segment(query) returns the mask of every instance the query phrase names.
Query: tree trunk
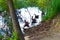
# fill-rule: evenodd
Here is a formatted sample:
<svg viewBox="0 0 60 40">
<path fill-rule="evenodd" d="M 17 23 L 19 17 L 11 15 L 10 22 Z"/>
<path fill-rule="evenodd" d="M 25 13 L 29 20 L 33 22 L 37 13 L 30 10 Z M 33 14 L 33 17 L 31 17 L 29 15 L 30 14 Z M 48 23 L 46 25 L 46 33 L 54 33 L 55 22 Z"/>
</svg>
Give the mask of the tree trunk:
<svg viewBox="0 0 60 40">
<path fill-rule="evenodd" d="M 21 30 L 19 25 L 17 16 L 15 12 L 15 10 L 13 4 L 13 0 L 7 0 L 8 6 L 9 6 L 10 14 L 12 19 L 14 31 L 17 33 L 17 40 L 25 40 Z"/>
</svg>

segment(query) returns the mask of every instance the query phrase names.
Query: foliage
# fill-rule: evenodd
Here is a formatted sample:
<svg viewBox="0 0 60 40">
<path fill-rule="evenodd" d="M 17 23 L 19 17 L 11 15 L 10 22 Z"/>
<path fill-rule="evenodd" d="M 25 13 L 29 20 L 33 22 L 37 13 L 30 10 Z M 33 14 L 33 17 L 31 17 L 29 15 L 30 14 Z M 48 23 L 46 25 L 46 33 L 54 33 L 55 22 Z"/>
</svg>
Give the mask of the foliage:
<svg viewBox="0 0 60 40">
<path fill-rule="evenodd" d="M 14 38 L 14 40 L 17 40 L 17 37 L 16 32 L 13 32 Z"/>
<path fill-rule="evenodd" d="M 25 7 L 29 7 L 29 6 L 33 7 L 34 6 L 38 7 L 47 13 L 46 16 L 43 17 L 43 21 L 49 19 L 50 19 L 56 15 L 56 12 L 60 11 L 60 0 L 13 0 L 15 9 L 19 9 Z M 8 10 L 7 11 L 9 10 L 7 3 L 7 1 L 5 0 L 0 0 L 0 11 Z M 10 26 L 12 26 L 12 22 L 11 19 L 8 18 L 8 16 L 6 16 L 6 20 L 7 19 Z M 17 33 L 13 32 L 14 38 L 14 40 L 18 39 L 17 38 L 16 34 Z M 13 40 L 11 37 L 10 40 Z"/>
<path fill-rule="evenodd" d="M 50 0 L 50 3 L 48 4 L 50 4 L 47 9 L 47 13 L 46 16 L 43 17 L 43 20 L 49 19 L 53 18 L 56 14 L 56 11 L 57 13 L 60 9 L 60 5 L 59 7 L 60 1 L 60 0 Z"/>
<path fill-rule="evenodd" d="M 0 11 L 3 10 L 1 11 L 8 10 L 8 6 L 6 0 L 0 0 L 0 8 L 1 10 Z"/>
<path fill-rule="evenodd" d="M 16 8 L 21 8 L 31 6 L 36 6 L 37 2 L 36 1 L 38 0 L 13 0 L 14 2 L 15 9 Z"/>
</svg>

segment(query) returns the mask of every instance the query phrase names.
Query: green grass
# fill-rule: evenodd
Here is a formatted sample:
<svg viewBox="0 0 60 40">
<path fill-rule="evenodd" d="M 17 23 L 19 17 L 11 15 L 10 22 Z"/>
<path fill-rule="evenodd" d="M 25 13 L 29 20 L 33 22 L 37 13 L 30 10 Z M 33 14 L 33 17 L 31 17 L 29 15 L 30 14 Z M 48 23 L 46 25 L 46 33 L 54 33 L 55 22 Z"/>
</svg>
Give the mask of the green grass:
<svg viewBox="0 0 60 40">
<path fill-rule="evenodd" d="M 42 3 L 35 4 L 44 11 L 47 11 L 47 12 L 46 16 L 43 17 L 43 21 L 53 18 L 56 14 L 56 12 L 60 11 L 60 0 L 49 0 L 51 1 L 46 0 L 48 1 L 43 2 L 45 1 L 40 1 L 44 3 L 40 4 Z M 14 39 L 9 38 L 11 39 L 9 40 L 17 40 L 17 36 L 15 32 L 13 32 L 14 38 Z M 44 5 L 43 6 L 43 4 L 44 4 Z M 27 4 L 27 6 L 28 6 L 28 5 Z M 46 10 L 46 9 L 47 9 L 48 10 Z"/>
<path fill-rule="evenodd" d="M 43 20 L 47 20 L 53 18 L 57 13 L 56 12 L 60 11 L 60 7 L 59 3 L 60 5 L 60 0 L 51 0 L 48 6 L 47 5 L 44 9 L 42 10 L 46 9 L 46 7 L 47 7 L 47 13 L 46 16 L 43 17 Z"/>
<path fill-rule="evenodd" d="M 17 1 L 17 0 L 15 1 L 14 5 L 15 5 L 15 8 L 29 7 L 28 6 L 36 6 L 43 10 L 43 11 L 46 11 L 47 14 L 46 14 L 46 16 L 43 17 L 43 21 L 53 18 L 57 14 L 56 12 L 60 11 L 60 0 L 38 0 L 36 1 L 36 0 L 28 0 L 26 1 L 26 0 L 24 1 L 24 4 L 23 1 Z M 16 32 L 13 32 L 14 38 L 8 38 L 9 40 L 17 40 L 17 35 L 16 35 Z M 0 6 L 1 8 L 6 9 L 6 7 L 4 5 L 1 4 L 1 6 Z M 9 23 L 12 26 L 12 23 L 9 22 Z M 32 1 L 34 1 L 32 2 Z M 34 3 L 35 2 L 35 3 Z M 6 5 L 7 6 L 7 5 Z M 2 7 L 1 6 L 2 6 Z M 2 37 L 2 36 L 1 37 Z"/>
</svg>

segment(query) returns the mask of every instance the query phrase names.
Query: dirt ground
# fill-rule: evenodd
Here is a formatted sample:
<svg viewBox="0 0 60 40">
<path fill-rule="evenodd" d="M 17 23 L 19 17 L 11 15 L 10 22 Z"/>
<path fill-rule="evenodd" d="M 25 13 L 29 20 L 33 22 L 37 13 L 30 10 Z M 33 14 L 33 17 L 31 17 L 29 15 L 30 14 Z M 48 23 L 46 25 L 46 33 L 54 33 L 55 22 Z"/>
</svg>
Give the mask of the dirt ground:
<svg viewBox="0 0 60 40">
<path fill-rule="evenodd" d="M 31 28 L 26 30 L 25 31 L 26 35 L 25 33 L 25 40 L 60 40 L 60 14 L 58 15 L 54 18 L 52 20 L 48 20 L 44 22 L 43 22 L 39 25 L 36 27 Z"/>
</svg>

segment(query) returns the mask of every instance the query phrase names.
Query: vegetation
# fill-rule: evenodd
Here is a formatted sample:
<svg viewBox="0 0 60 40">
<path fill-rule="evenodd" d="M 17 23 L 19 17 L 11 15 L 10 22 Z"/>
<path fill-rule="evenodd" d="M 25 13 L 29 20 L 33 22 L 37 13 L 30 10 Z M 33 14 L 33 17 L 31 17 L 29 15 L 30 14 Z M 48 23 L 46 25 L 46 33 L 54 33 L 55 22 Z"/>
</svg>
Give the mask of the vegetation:
<svg viewBox="0 0 60 40">
<path fill-rule="evenodd" d="M 30 6 L 33 7 L 33 6 L 41 8 L 39 9 L 42 10 L 47 13 L 46 16 L 43 17 L 43 21 L 53 18 L 53 17 L 57 14 L 55 13 L 60 11 L 60 0 L 13 0 L 15 9 L 19 9 L 25 7 L 25 8 Z M 3 12 L 5 10 L 9 12 L 8 10 L 9 10 L 7 2 L 7 0 L 0 0 L 0 14 L 2 10 Z M 15 32 L 13 32 L 14 38 L 14 40 L 16 40 L 17 37 Z M 8 20 L 9 25 L 12 26 L 12 24 L 11 20 L 12 19 Z M 6 16 L 6 18 L 7 18 L 7 17 Z M 12 40 L 12 39 L 11 38 L 11 40 Z"/>
<path fill-rule="evenodd" d="M 55 16 L 55 12 L 60 10 L 60 6 L 59 3 L 60 5 L 60 0 L 13 0 L 15 9 L 17 9 L 25 7 L 34 6 L 38 7 L 42 10 L 46 11 L 47 13 L 46 17 L 45 15 L 43 19 L 46 20 L 44 19 L 49 19 L 53 17 L 54 14 Z M 6 0 L 1 0 L 0 3 L 1 7 L 0 5 L 0 10 L 8 10 L 8 8 Z"/>
</svg>

